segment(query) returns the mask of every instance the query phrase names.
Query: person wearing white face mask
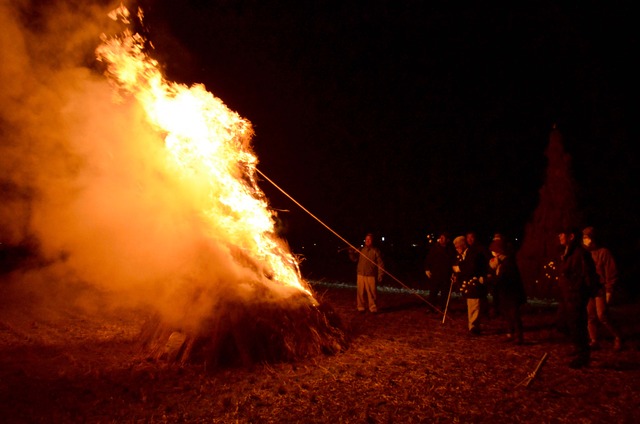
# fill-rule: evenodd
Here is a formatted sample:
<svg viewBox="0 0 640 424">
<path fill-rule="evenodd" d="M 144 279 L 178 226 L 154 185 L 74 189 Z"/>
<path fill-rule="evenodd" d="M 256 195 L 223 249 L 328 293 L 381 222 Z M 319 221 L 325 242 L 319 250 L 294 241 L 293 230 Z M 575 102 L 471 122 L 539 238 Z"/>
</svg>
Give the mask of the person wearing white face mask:
<svg viewBox="0 0 640 424">
<path fill-rule="evenodd" d="M 614 342 L 613 347 L 616 352 L 622 349 L 622 342 L 619 331 L 611 322 L 608 311 L 608 306 L 611 301 L 615 285 L 618 279 L 618 272 L 616 264 L 612 254 L 608 249 L 599 245 L 596 232 L 593 227 L 586 227 L 582 232 L 582 241 L 587 250 L 589 250 L 596 265 L 596 271 L 600 279 L 602 286 L 595 297 L 590 299 L 587 306 L 588 316 L 588 327 L 591 349 L 599 349 L 598 329 L 600 325 L 607 329 L 614 338 Z"/>
</svg>

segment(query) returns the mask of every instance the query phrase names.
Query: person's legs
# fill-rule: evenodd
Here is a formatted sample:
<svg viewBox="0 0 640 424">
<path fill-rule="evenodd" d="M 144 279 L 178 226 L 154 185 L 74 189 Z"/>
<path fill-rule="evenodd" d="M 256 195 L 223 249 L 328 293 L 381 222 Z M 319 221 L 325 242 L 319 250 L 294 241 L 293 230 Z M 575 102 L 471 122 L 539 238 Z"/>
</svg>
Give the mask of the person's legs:
<svg viewBox="0 0 640 424">
<path fill-rule="evenodd" d="M 434 305 L 442 311 L 446 308 L 446 306 L 449 294 L 450 286 L 450 281 L 442 280 L 439 285 L 438 289 L 440 294 L 439 295 L 437 301 Z"/>
<path fill-rule="evenodd" d="M 569 366 L 573 368 L 580 368 L 589 364 L 590 354 L 587 311 L 587 307 L 588 299 L 581 299 L 578 295 L 567 300 L 566 306 L 567 324 L 568 324 L 570 337 L 574 348 L 575 359 L 570 362 Z"/>
<path fill-rule="evenodd" d="M 513 339 L 516 331 L 515 318 L 515 314 L 513 306 L 510 302 L 504 301 L 500 302 L 501 308 L 499 313 L 506 326 L 507 332 L 507 338 Z"/>
<path fill-rule="evenodd" d="M 609 314 L 608 306 L 606 302 L 606 298 L 602 296 L 591 300 L 595 302 L 595 307 L 596 311 L 597 319 L 610 333 L 614 338 L 614 349 L 618 351 L 621 347 L 621 339 L 620 334 L 616 327 L 612 323 Z"/>
<path fill-rule="evenodd" d="M 357 310 L 360 312 L 364 312 L 365 310 L 364 292 L 365 288 L 365 281 L 364 279 L 365 277 L 361 275 L 357 275 Z"/>
<path fill-rule="evenodd" d="M 376 284 L 376 278 L 372 276 L 363 277 L 365 281 L 365 290 L 367 294 L 368 298 L 369 308 L 370 312 L 375 313 L 377 312 L 377 308 L 376 301 L 377 297 Z"/>
<path fill-rule="evenodd" d="M 478 324 L 485 323 L 488 318 L 489 314 L 489 303 L 487 297 L 481 297 L 479 300 L 479 311 Z"/>
<path fill-rule="evenodd" d="M 429 293 L 428 298 L 427 298 L 429 303 L 432 307 L 437 308 L 439 304 L 439 297 L 440 287 L 438 283 L 438 281 L 433 278 L 429 280 Z"/>
<path fill-rule="evenodd" d="M 468 319 L 468 327 L 469 331 L 475 333 L 479 332 L 478 322 L 480 314 L 480 299 L 467 299 Z"/>
<path fill-rule="evenodd" d="M 519 344 L 523 343 L 523 327 L 520 306 L 514 303 L 513 308 L 513 315 L 512 322 L 513 322 L 515 342 Z"/>
<path fill-rule="evenodd" d="M 588 331 L 590 340 L 590 344 L 593 348 L 597 345 L 598 339 L 598 324 L 599 326 L 596 299 L 597 298 L 590 298 L 587 305 L 588 323 Z"/>
<path fill-rule="evenodd" d="M 556 329 L 561 333 L 568 336 L 569 334 L 569 327 L 567 313 L 567 301 L 565 300 L 564 293 L 558 303 L 558 307 L 556 317 Z"/>
</svg>

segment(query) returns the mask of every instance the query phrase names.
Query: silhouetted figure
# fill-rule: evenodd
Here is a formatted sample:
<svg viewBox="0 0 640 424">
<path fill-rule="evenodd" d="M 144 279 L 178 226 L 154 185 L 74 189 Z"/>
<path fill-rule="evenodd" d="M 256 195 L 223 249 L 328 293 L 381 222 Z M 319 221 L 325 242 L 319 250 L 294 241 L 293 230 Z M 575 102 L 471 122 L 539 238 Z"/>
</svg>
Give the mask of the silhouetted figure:
<svg viewBox="0 0 640 424">
<path fill-rule="evenodd" d="M 489 249 L 493 257 L 489 262 L 490 266 L 493 270 L 493 280 L 494 294 L 499 315 L 504 319 L 507 325 L 508 335 L 507 333 L 508 340 L 513 340 L 518 344 L 523 344 L 523 328 L 520 310 L 521 306 L 526 303 L 526 296 L 521 277 L 515 257 L 510 251 L 506 243 L 500 239 L 495 240 L 490 244 Z"/>
<path fill-rule="evenodd" d="M 469 249 L 471 250 L 473 255 L 478 255 L 482 257 L 482 261 L 487 265 L 488 263 L 492 256 L 488 248 L 478 240 L 478 234 L 474 231 L 470 231 L 465 234 L 465 238 Z M 492 315 L 491 306 L 486 299 L 481 302 L 481 315 L 487 318 Z M 486 294 L 486 298 L 490 293 L 491 288 L 487 281 L 485 281 Z M 486 266 L 487 274 L 484 276 L 485 280 L 490 276 L 491 271 L 488 266 Z"/>
<path fill-rule="evenodd" d="M 560 230 L 558 236 L 559 242 L 563 249 L 558 266 L 559 276 L 559 286 L 562 299 L 559 304 L 560 312 L 559 317 L 563 320 L 574 348 L 572 355 L 576 357 L 568 364 L 572 368 L 581 368 L 588 365 L 590 361 L 589 335 L 587 329 L 587 306 L 589 299 L 597 293 L 599 284 L 594 262 L 589 252 L 584 248 L 578 238 L 578 230 L 571 228 Z"/>
<path fill-rule="evenodd" d="M 590 252 L 595 264 L 597 273 L 600 279 L 601 287 L 594 298 L 590 298 L 587 306 L 588 318 L 588 329 L 590 340 L 590 346 L 593 350 L 599 348 L 598 330 L 600 325 L 607 329 L 614 338 L 614 350 L 619 351 L 622 347 L 622 343 L 620 334 L 616 327 L 612 324 L 608 311 L 608 306 L 611 301 L 615 286 L 618 280 L 618 272 L 615 260 L 611 252 L 606 248 L 600 245 L 596 232 L 593 227 L 588 227 L 583 230 L 582 242 L 586 249 Z"/>
<path fill-rule="evenodd" d="M 478 236 L 475 231 L 471 231 L 466 233 L 465 238 L 468 248 L 477 253 L 481 255 L 488 261 L 492 257 L 491 254 L 485 245 L 478 241 Z"/>
<path fill-rule="evenodd" d="M 451 279 L 453 271 L 452 268 L 456 259 L 456 252 L 452 245 L 448 234 L 444 232 L 439 235 L 436 243 L 430 248 L 425 261 L 425 273 L 428 279 L 429 301 L 432 305 L 441 310 L 445 308 L 451 284 Z"/>
</svg>

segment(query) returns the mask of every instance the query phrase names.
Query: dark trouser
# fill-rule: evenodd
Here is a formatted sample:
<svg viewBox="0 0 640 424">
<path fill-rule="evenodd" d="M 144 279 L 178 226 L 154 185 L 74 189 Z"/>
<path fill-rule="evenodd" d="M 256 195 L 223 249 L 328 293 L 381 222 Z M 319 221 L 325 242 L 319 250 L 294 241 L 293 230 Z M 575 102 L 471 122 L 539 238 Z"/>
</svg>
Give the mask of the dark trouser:
<svg viewBox="0 0 640 424">
<path fill-rule="evenodd" d="M 608 307 L 605 296 L 604 295 L 589 299 L 587 307 L 588 317 L 588 328 L 591 341 L 596 342 L 598 341 L 598 327 L 600 323 L 605 329 L 606 328 L 614 338 L 620 338 L 620 335 L 617 329 L 611 322 L 608 311 Z"/>
<path fill-rule="evenodd" d="M 428 283 L 429 285 L 429 294 L 428 298 L 429 302 L 432 306 L 437 308 L 443 311 L 446 306 L 447 301 L 449 293 L 451 280 L 445 279 L 441 279 L 437 280 L 432 278 Z"/>
<path fill-rule="evenodd" d="M 580 358 L 588 359 L 590 355 L 588 325 L 587 305 L 589 297 L 583 294 L 575 293 L 564 293 L 564 317 L 569 338 L 574 347 L 576 356 Z"/>
<path fill-rule="evenodd" d="M 499 303 L 500 309 L 500 314 L 506 322 L 507 328 L 509 333 L 514 335 L 515 340 L 522 341 L 523 337 L 523 328 L 520 310 L 520 305 L 515 301 L 504 299 L 500 299 Z"/>
</svg>

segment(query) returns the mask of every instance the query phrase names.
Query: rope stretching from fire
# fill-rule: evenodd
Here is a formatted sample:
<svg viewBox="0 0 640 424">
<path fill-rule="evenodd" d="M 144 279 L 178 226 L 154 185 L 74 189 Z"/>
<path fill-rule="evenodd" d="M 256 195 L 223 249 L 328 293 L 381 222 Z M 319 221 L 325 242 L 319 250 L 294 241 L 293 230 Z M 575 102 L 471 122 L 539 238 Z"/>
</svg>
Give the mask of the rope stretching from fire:
<svg viewBox="0 0 640 424">
<path fill-rule="evenodd" d="M 317 221 L 329 231 L 345 243 L 348 247 L 361 254 L 361 251 L 350 243 L 344 238 L 312 213 L 269 178 L 262 172 L 259 169 L 255 168 L 258 174 L 259 174 L 276 188 L 299 207 Z M 396 277 L 380 266 L 365 255 L 360 255 L 378 267 L 387 275 L 403 287 L 416 296 L 436 311 L 446 317 L 446 312 L 442 311 L 434 305 L 429 302 L 415 290 L 409 287 Z"/>
</svg>

